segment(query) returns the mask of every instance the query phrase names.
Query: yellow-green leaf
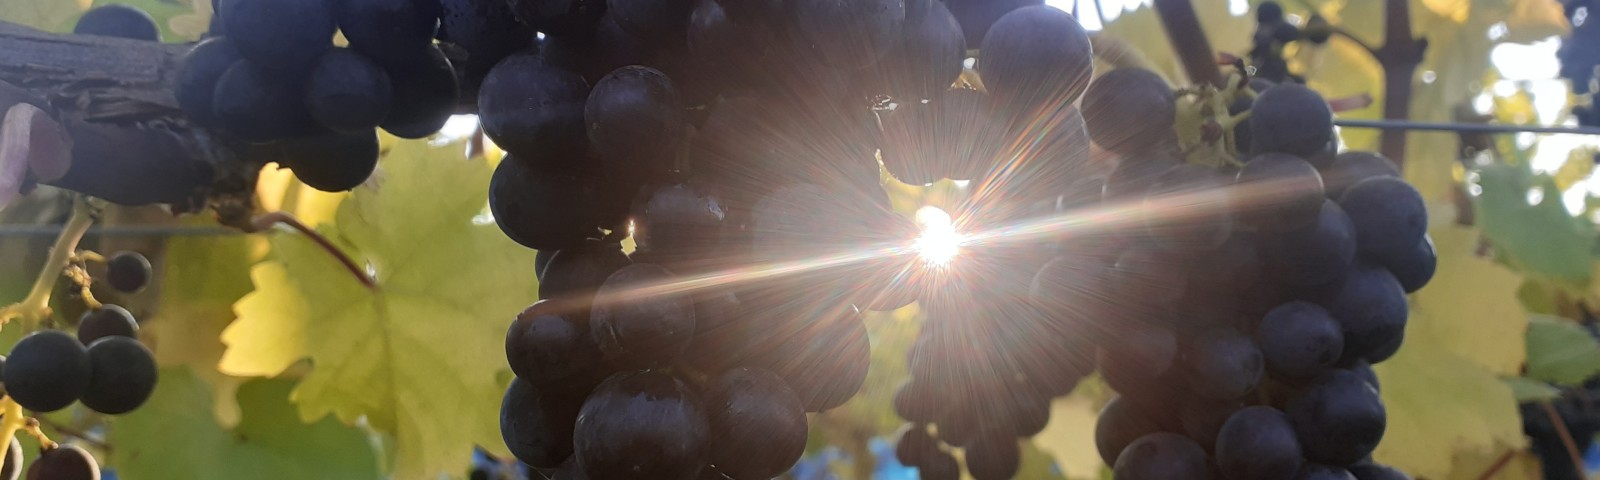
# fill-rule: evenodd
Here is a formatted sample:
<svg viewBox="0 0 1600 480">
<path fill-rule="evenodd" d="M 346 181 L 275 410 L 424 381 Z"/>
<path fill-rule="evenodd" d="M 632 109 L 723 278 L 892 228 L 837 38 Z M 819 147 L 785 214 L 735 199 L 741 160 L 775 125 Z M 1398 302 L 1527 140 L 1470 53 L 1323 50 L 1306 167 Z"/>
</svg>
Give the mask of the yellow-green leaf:
<svg viewBox="0 0 1600 480">
<path fill-rule="evenodd" d="M 1509 263 L 1529 273 L 1576 288 L 1587 287 L 1593 271 L 1591 250 L 1598 236 L 1592 223 L 1569 214 L 1562 202 L 1561 193 L 1550 176 L 1533 174 L 1528 165 L 1495 164 L 1477 171 L 1482 192 L 1474 203 L 1478 210 L 1478 219 L 1484 233 Z"/>
<path fill-rule="evenodd" d="M 1526 358 L 1525 345 L 1520 341 L 1527 326 L 1527 316 L 1518 300 L 1517 291 L 1522 283 L 1522 276 L 1477 255 L 1478 234 L 1476 230 L 1451 225 L 1434 228 L 1430 233 L 1435 242 L 1439 266 L 1432 281 L 1412 297 L 1412 318 L 1408 324 L 1405 348 L 1421 343 L 1429 343 L 1464 357 L 1496 374 L 1512 375 L 1518 372 Z"/>
<path fill-rule="evenodd" d="M 361 419 L 393 437 L 396 478 L 433 478 L 440 475 L 458 475 L 474 444 L 504 452 L 495 417 L 503 387 L 498 373 L 506 369 L 502 344 L 507 323 L 534 298 L 533 252 L 506 239 L 496 226 L 478 217 L 486 202 L 490 167 L 483 158 L 462 159 L 460 146 L 429 147 L 425 142 L 404 142 L 386 154 L 378 180 L 360 188 L 341 205 L 332 225 L 323 225 L 318 231 L 344 245 L 344 252 L 371 271 L 376 287 L 368 289 L 326 252 L 301 235 L 283 232 L 272 238 L 272 256 L 251 271 L 257 289 L 234 306 L 240 318 L 224 332 L 223 371 L 233 374 L 272 376 L 307 358 L 312 366 L 292 395 L 303 419 L 314 420 L 332 413 L 348 424 Z"/>
<path fill-rule="evenodd" d="M 292 382 L 280 380 L 253 380 L 238 389 L 238 402 L 244 411 L 241 423 L 231 430 L 217 424 L 210 413 L 211 387 L 185 367 L 162 368 L 156 391 L 144 407 L 116 420 L 109 439 L 114 446 L 109 462 L 123 479 L 140 480 L 204 479 L 211 480 L 377 480 L 382 478 L 378 453 L 367 433 L 327 418 L 310 424 L 301 423 L 289 398 Z"/>
</svg>

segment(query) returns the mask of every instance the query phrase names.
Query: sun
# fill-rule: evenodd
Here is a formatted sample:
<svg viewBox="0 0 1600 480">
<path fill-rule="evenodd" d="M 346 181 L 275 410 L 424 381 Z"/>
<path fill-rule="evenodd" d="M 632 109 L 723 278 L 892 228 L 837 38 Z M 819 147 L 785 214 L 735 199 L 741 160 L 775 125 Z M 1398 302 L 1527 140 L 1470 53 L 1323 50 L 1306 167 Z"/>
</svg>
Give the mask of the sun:
<svg viewBox="0 0 1600 480">
<path fill-rule="evenodd" d="M 959 254 L 964 238 L 956 229 L 950 215 L 939 207 L 925 206 L 917 211 L 915 217 L 920 229 L 920 233 L 913 243 L 913 248 L 922 259 L 929 264 L 942 267 L 947 265 Z"/>
</svg>

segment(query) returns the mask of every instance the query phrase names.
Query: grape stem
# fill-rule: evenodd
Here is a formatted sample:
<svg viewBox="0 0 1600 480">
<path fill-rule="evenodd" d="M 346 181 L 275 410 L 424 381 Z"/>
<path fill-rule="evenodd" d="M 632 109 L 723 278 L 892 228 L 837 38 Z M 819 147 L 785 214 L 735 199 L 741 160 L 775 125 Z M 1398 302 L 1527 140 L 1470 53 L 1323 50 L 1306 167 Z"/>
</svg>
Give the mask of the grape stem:
<svg viewBox="0 0 1600 480">
<path fill-rule="evenodd" d="M 57 238 L 41 271 L 27 296 L 19 302 L 0 308 L 0 327 L 18 318 L 30 325 L 36 325 L 53 314 L 49 304 L 52 291 L 57 279 L 70 264 L 80 241 L 99 215 L 99 208 L 91 203 L 90 198 L 83 196 L 74 196 L 74 205 L 70 218 Z"/>
<path fill-rule="evenodd" d="M 84 443 L 88 444 L 98 450 L 108 452 L 112 449 L 112 446 L 101 440 L 95 438 L 79 429 L 53 421 L 45 417 L 34 417 L 29 419 L 30 422 L 37 430 L 37 426 L 41 424 L 61 434 L 75 439 Z M 39 434 L 42 435 L 42 429 Z"/>
<path fill-rule="evenodd" d="M 38 427 L 38 421 L 24 415 L 21 406 L 8 396 L 0 398 L 0 445 L 9 445 L 19 431 L 27 433 L 37 438 L 43 450 L 52 450 L 58 447 L 57 443 L 49 439 Z M 0 468 L 4 468 L 4 463 L 7 455 L 0 455 Z"/>
<path fill-rule="evenodd" d="M 1567 428 L 1566 423 L 1559 412 L 1555 408 L 1549 400 L 1542 400 L 1540 405 L 1552 423 L 1562 443 L 1572 462 L 1578 478 L 1587 478 L 1587 474 L 1584 469 L 1585 464 L 1573 438 Z"/>
<path fill-rule="evenodd" d="M 1508 449 L 1502 453 L 1492 465 L 1481 474 L 1476 477 L 1477 480 L 1489 480 L 1506 467 L 1515 456 L 1517 450 Z"/>
<path fill-rule="evenodd" d="M 257 233 L 267 231 L 278 225 L 284 225 L 304 235 L 337 260 L 364 286 L 370 290 L 377 290 L 377 281 L 373 278 L 348 255 L 332 243 L 328 238 L 301 222 L 290 213 L 283 211 L 275 211 L 255 217 L 250 223 L 248 233 Z"/>
</svg>

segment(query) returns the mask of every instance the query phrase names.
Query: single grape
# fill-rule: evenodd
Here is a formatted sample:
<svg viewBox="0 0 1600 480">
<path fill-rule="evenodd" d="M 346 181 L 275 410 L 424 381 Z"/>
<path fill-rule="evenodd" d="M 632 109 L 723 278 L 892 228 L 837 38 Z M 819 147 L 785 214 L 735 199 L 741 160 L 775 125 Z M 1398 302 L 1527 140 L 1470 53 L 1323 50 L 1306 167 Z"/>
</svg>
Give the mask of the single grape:
<svg viewBox="0 0 1600 480">
<path fill-rule="evenodd" d="M 741 367 L 725 372 L 709 390 L 706 398 L 711 430 L 708 462 L 722 474 L 735 480 L 773 478 L 790 469 L 804 453 L 808 430 L 807 419 L 799 398 L 778 376 L 767 370 L 749 367 Z"/>
<path fill-rule="evenodd" d="M 406 61 L 386 67 L 392 84 L 394 94 L 389 113 L 380 125 L 383 129 L 396 136 L 409 139 L 424 138 L 438 131 L 456 111 L 460 87 L 453 65 L 437 46 L 429 46 L 422 52 Z"/>
<path fill-rule="evenodd" d="M 1267 406 L 1253 406 L 1239 410 L 1229 417 L 1217 435 L 1216 446 L 1216 462 L 1223 476 L 1230 480 L 1278 480 L 1291 478 L 1299 471 L 1304 461 L 1299 441 L 1287 416 L 1282 412 Z"/>
<path fill-rule="evenodd" d="M 73 34 L 81 34 L 105 36 L 157 42 L 161 41 L 161 32 L 154 19 L 147 13 L 140 9 L 128 5 L 108 4 L 93 8 L 84 13 L 75 24 Z"/>
<path fill-rule="evenodd" d="M 21 444 L 14 435 L 5 453 L 4 464 L 3 468 L 0 468 L 0 480 L 18 480 L 23 470 L 23 464 L 24 460 Z"/>
<path fill-rule="evenodd" d="M 1352 220 L 1356 231 L 1358 252 L 1380 258 L 1386 255 L 1402 254 L 1417 247 L 1427 232 L 1428 219 L 1425 202 L 1419 192 L 1405 181 L 1395 177 L 1379 176 L 1361 181 L 1349 187 L 1339 199 L 1339 203 Z"/>
<path fill-rule="evenodd" d="M 224 37 L 212 37 L 197 43 L 183 58 L 183 62 L 177 75 L 174 96 L 188 118 L 198 124 L 206 126 L 219 126 L 213 105 L 217 84 L 220 78 L 228 69 L 243 58 L 230 39 Z"/>
<path fill-rule="evenodd" d="M 790 324 L 776 329 L 786 333 L 787 340 L 765 355 L 765 360 L 757 363 L 777 373 L 797 392 L 807 412 L 820 412 L 840 406 L 856 394 L 865 383 L 871 359 L 868 334 L 859 312 L 852 305 L 830 307 L 822 313 L 811 312 L 811 316 L 783 319 Z"/>
<path fill-rule="evenodd" d="M 1357 249 L 1356 230 L 1349 216 L 1335 202 L 1324 200 L 1312 224 L 1298 229 L 1282 232 L 1271 232 L 1260 235 L 1260 246 L 1262 254 L 1276 278 L 1290 285 L 1304 287 L 1313 287 L 1332 284 L 1347 276 L 1355 262 Z"/>
<path fill-rule="evenodd" d="M 606 0 L 607 11 L 624 31 L 640 39 L 664 40 L 673 34 L 681 34 L 684 30 L 695 0 Z"/>
<path fill-rule="evenodd" d="M 1313 463 L 1307 463 L 1293 478 L 1293 480 L 1357 480 L 1349 471 L 1342 468 L 1328 465 Z"/>
<path fill-rule="evenodd" d="M 684 353 L 695 331 L 695 313 L 692 299 L 685 293 L 649 291 L 668 286 L 675 276 L 662 267 L 636 263 L 623 268 L 608 277 L 598 291 L 591 316 L 591 330 L 607 360 L 616 365 L 631 367 L 653 367 L 668 364 Z"/>
<path fill-rule="evenodd" d="M 1235 197 L 1241 210 L 1240 218 L 1243 223 L 1266 231 L 1283 231 L 1301 228 L 1316 221 L 1319 212 L 1324 202 L 1324 192 L 1323 181 L 1314 166 L 1298 157 L 1277 153 L 1269 153 L 1253 157 L 1237 174 Z"/>
<path fill-rule="evenodd" d="M 536 34 L 533 28 L 516 20 L 509 2 L 488 0 L 440 0 L 442 11 L 437 37 L 466 51 L 466 58 L 462 66 L 469 76 L 481 78 L 497 63 L 515 53 L 535 49 Z"/>
<path fill-rule="evenodd" d="M 1357 374 L 1343 370 L 1333 370 L 1320 377 L 1305 390 L 1289 400 L 1286 411 L 1308 459 L 1333 465 L 1350 465 L 1369 455 L 1382 438 L 1386 425 L 1386 412 L 1377 391 Z"/>
<path fill-rule="evenodd" d="M 735 228 L 724 203 L 695 184 L 662 185 L 641 198 L 633 207 L 634 237 L 638 252 L 643 252 L 657 262 L 670 266 L 702 264 L 714 260 L 716 256 L 725 255 L 731 244 L 728 231 Z"/>
<path fill-rule="evenodd" d="M 938 442 L 927 431 L 926 424 L 912 423 L 902 427 L 901 432 L 897 437 L 895 454 L 897 459 L 901 464 L 914 467 L 929 463 L 929 460 L 938 455 L 943 454 L 938 448 Z"/>
<path fill-rule="evenodd" d="M 42 452 L 29 468 L 27 474 L 27 480 L 99 480 L 101 475 L 99 466 L 92 455 L 82 448 L 75 445 L 61 445 L 56 448 Z"/>
<path fill-rule="evenodd" d="M 937 451 L 925 459 L 921 464 L 917 465 L 917 470 L 920 480 L 957 480 L 961 478 L 961 468 L 957 460 L 949 452 Z"/>
<path fill-rule="evenodd" d="M 1072 14 L 1050 6 L 1028 6 L 1011 11 L 996 21 L 983 40 L 981 50 L 984 54 L 977 66 L 989 91 L 1014 107 L 1024 104 L 1054 109 L 1076 100 L 1088 86 L 1093 72 L 1093 54 L 1087 34 Z"/>
<path fill-rule="evenodd" d="M 560 299 L 587 309 L 592 303 L 594 295 L 608 277 L 632 263 L 627 255 L 623 253 L 620 244 L 599 240 L 590 239 L 572 247 L 557 251 L 542 272 L 543 277 L 539 286 L 539 296 L 543 299 Z"/>
<path fill-rule="evenodd" d="M 1200 396 L 1217 400 L 1237 399 L 1254 390 L 1259 383 L 1265 369 L 1262 350 L 1249 337 L 1230 329 L 1221 328 L 1208 331 L 1191 340 L 1186 349 L 1185 362 L 1189 368 L 1188 382 L 1189 388 Z"/>
<path fill-rule="evenodd" d="M 1403 472 L 1390 466 L 1367 462 L 1363 462 L 1350 467 L 1349 472 L 1354 476 L 1356 480 L 1411 480 L 1411 477 Z"/>
<path fill-rule="evenodd" d="M 90 381 L 81 399 L 84 406 L 102 414 L 117 415 L 132 411 L 142 405 L 153 393 L 157 380 L 157 367 L 152 353 L 134 338 L 119 336 L 111 336 L 94 341 L 87 350 L 91 366 Z"/>
<path fill-rule="evenodd" d="M 1252 154 L 1281 153 L 1304 157 L 1310 156 L 1324 148 L 1333 137 L 1332 110 L 1320 94 L 1301 85 L 1293 83 L 1283 83 L 1268 88 L 1258 96 L 1252 106 L 1249 122 L 1253 143 L 1249 149 Z"/>
<path fill-rule="evenodd" d="M 584 312 L 571 302 L 547 299 L 538 301 L 518 314 L 506 336 L 506 356 L 513 372 L 520 378 L 534 386 L 544 386 L 583 373 L 597 365 L 601 354 L 590 333 Z"/>
<path fill-rule="evenodd" d="M 975 480 L 1006 480 L 1015 477 L 1020 467 L 1021 454 L 1016 437 L 1008 432 L 992 432 L 981 435 L 966 448 L 965 460 L 968 471 Z"/>
<path fill-rule="evenodd" d="M 1409 308 L 1404 291 L 1394 276 L 1384 268 L 1359 262 L 1347 278 L 1330 289 L 1329 298 L 1322 303 L 1341 325 L 1344 337 L 1344 351 L 1341 358 L 1347 361 L 1359 358 L 1371 360 L 1371 356 L 1382 351 L 1403 335 Z"/>
<path fill-rule="evenodd" d="M 1096 145 L 1119 153 L 1134 154 L 1152 145 L 1171 141 L 1176 115 L 1176 98 L 1170 85 L 1159 74 L 1144 68 L 1118 68 L 1102 75 L 1091 84 L 1084 95 L 1083 110 L 1089 135 Z"/>
<path fill-rule="evenodd" d="M 1325 309 L 1312 303 L 1297 301 L 1284 304 L 1272 309 L 1262 321 L 1254 335 L 1261 349 L 1268 369 L 1275 375 L 1287 378 L 1307 378 L 1315 376 L 1334 366 L 1343 352 L 1344 342 L 1341 326 Z"/>
<path fill-rule="evenodd" d="M 580 410 L 589 394 L 589 389 L 578 385 L 585 382 L 570 382 L 539 387 L 519 378 L 514 377 L 503 399 L 500 414 L 500 428 L 504 442 L 512 454 L 520 461 L 536 468 L 555 468 L 573 454 L 574 429 Z"/>
<path fill-rule="evenodd" d="M 1145 411 L 1135 403 L 1121 396 L 1110 399 L 1098 414 L 1095 429 L 1095 444 L 1102 461 L 1109 465 L 1115 465 L 1119 456 L 1129 444 L 1140 438 L 1163 430 L 1160 420 Z"/>
<path fill-rule="evenodd" d="M 321 125 L 337 132 L 352 133 L 364 132 L 378 126 L 389 112 L 393 93 L 393 89 L 388 74 L 378 65 L 349 49 L 335 48 L 324 54 L 311 69 L 307 81 L 305 100 L 311 115 Z"/>
<path fill-rule="evenodd" d="M 114 254 L 108 258 L 106 266 L 106 279 L 113 289 L 123 293 L 136 293 L 148 285 L 152 275 L 152 267 L 148 259 L 138 252 L 130 251 L 122 251 Z"/>
<path fill-rule="evenodd" d="M 794 26 L 800 37 L 828 63 L 840 68 L 864 67 L 873 64 L 895 47 L 906 24 L 905 0 L 789 0 L 788 5 Z"/>
<path fill-rule="evenodd" d="M 672 80 L 658 70 L 642 66 L 628 66 L 614 71 L 598 82 L 589 96 L 582 112 L 590 146 L 604 162 L 606 175 L 616 178 L 628 178 L 644 180 L 661 180 L 674 169 L 683 128 L 682 105 Z"/>
<path fill-rule="evenodd" d="M 17 343 L 8 356 L 3 374 L 4 382 L 8 395 L 24 408 L 39 412 L 51 412 L 65 408 L 80 398 L 89 385 L 91 377 L 91 362 L 85 347 L 74 337 L 63 332 L 54 330 L 45 330 L 30 334 Z"/>
<path fill-rule="evenodd" d="M 957 20 L 949 11 L 944 2 L 931 0 L 907 3 L 908 19 L 896 46 L 874 66 L 864 71 L 865 80 L 875 92 L 886 94 L 903 103 L 939 97 L 954 84 L 961 72 L 966 55 L 967 43 Z M 914 18 L 909 10 L 919 3 L 926 9 Z"/>
<path fill-rule="evenodd" d="M 1170 433 L 1154 433 L 1140 438 L 1128 446 L 1118 457 L 1114 469 L 1114 477 L 1118 480 L 1152 480 L 1191 479 L 1205 480 L 1210 478 L 1206 453 L 1197 443 L 1183 436 Z"/>
<path fill-rule="evenodd" d="M 596 84 L 606 75 L 619 68 L 632 65 L 661 66 L 661 62 L 656 60 L 662 46 L 659 42 L 648 42 L 634 37 L 623 30 L 611 15 L 603 15 L 595 23 L 592 30 L 580 34 L 547 36 L 542 42 L 539 49 L 539 57 L 550 65 L 580 74 L 590 86 Z"/>
<path fill-rule="evenodd" d="M 311 137 L 292 139 L 274 143 L 270 147 L 277 149 L 277 161 L 283 166 L 290 169 L 300 181 L 317 190 L 328 192 L 338 192 L 351 190 L 364 183 L 375 171 L 380 154 L 380 146 L 378 136 L 374 130 L 369 129 L 357 133 L 320 135 Z"/>
<path fill-rule="evenodd" d="M 967 45 L 980 45 L 993 24 L 1003 16 L 1012 11 L 1027 6 L 1042 5 L 1047 3 L 1043 0 L 945 0 L 944 2 L 957 20 L 965 34 Z M 908 15 L 913 2 L 908 2 Z"/>
<path fill-rule="evenodd" d="M 489 190 L 490 207 L 497 224 L 508 237 L 520 244 L 532 249 L 561 249 L 576 246 L 586 239 L 599 237 L 599 218 L 583 206 L 592 205 L 593 191 L 581 178 L 538 171 L 519 158 L 507 155 L 497 167 L 491 179 Z"/>
<path fill-rule="evenodd" d="M 88 310 L 81 316 L 78 325 L 77 337 L 82 344 L 88 345 L 101 338 L 111 336 L 119 336 L 137 338 L 137 333 L 139 326 L 132 314 L 122 307 L 111 304 L 103 304 L 101 308 Z"/>
<path fill-rule="evenodd" d="M 1233 209 L 1241 202 L 1249 199 L 1238 199 L 1227 187 L 1229 180 L 1214 169 L 1192 164 L 1181 164 L 1164 171 L 1147 190 L 1141 212 L 1144 218 L 1145 233 L 1159 246 L 1169 251 L 1188 252 L 1212 250 L 1221 246 L 1229 239 L 1234 227 Z"/>
<path fill-rule="evenodd" d="M 219 126 L 247 141 L 262 142 L 284 139 L 304 134 L 314 123 L 304 103 L 303 92 L 296 83 L 284 80 L 255 61 L 237 61 L 218 79 L 212 99 L 213 113 Z"/>
<path fill-rule="evenodd" d="M 1433 278 L 1437 269 L 1438 260 L 1433 241 L 1430 236 L 1425 234 L 1421 242 L 1415 248 L 1399 253 L 1380 256 L 1376 260 L 1390 271 L 1401 284 L 1406 293 L 1414 293 L 1429 283 Z"/>
<path fill-rule="evenodd" d="M 384 65 L 394 65 L 407 62 L 411 57 L 422 56 L 431 45 L 437 29 L 442 10 L 439 0 L 339 0 L 331 3 L 335 6 L 335 17 L 341 33 L 348 41 L 351 48 Z"/>
<path fill-rule="evenodd" d="M 576 171 L 582 166 L 573 162 L 582 160 L 584 152 L 588 146 L 584 132 L 584 104 L 590 93 L 588 85 L 576 73 L 554 66 L 532 54 L 518 54 L 507 58 L 493 68 L 483 82 L 478 95 L 479 114 L 486 134 L 499 145 L 523 161 Z"/>
<path fill-rule="evenodd" d="M 623 480 L 643 478 L 670 480 L 678 479 L 693 480 L 701 469 L 711 438 L 706 409 L 692 391 L 680 380 L 659 372 L 645 371 L 615 374 L 597 387 L 580 411 L 573 440 L 577 462 L 591 480 Z"/>
<path fill-rule="evenodd" d="M 331 48 L 336 27 L 334 15 L 323 0 L 223 0 L 218 15 L 222 16 L 229 37 L 242 55 L 264 70 L 291 73 L 305 72 L 325 50 Z"/>
<path fill-rule="evenodd" d="M 1357 151 L 1348 151 L 1337 155 L 1327 168 L 1321 170 L 1328 198 L 1338 200 L 1348 187 L 1368 178 L 1382 176 L 1401 177 L 1401 173 L 1392 161 L 1375 152 Z"/>
</svg>

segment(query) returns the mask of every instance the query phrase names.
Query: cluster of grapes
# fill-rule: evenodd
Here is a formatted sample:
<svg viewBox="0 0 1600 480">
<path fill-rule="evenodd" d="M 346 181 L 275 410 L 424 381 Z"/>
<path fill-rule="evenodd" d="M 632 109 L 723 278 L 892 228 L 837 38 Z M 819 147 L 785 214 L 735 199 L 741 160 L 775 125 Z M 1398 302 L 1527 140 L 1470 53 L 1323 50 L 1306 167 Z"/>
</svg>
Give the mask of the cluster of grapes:
<svg viewBox="0 0 1600 480">
<path fill-rule="evenodd" d="M 860 310 L 891 310 L 921 299 L 934 303 L 979 287 L 1022 299 L 1041 260 L 999 251 L 970 254 L 975 279 L 940 278 L 898 250 L 916 233 L 912 221 L 893 213 L 880 181 L 878 156 L 898 179 L 920 185 L 944 178 L 974 180 L 985 197 L 980 218 L 998 223 L 1090 188 L 1073 170 L 1088 162 L 1089 146 L 1081 115 L 1069 104 L 1086 89 L 1093 69 L 1089 38 L 1071 15 L 1036 1 L 798 0 L 755 2 L 730 0 L 569 2 L 521 0 L 511 2 L 521 19 L 547 35 L 537 50 L 512 54 L 490 70 L 479 87 L 478 110 L 485 133 L 508 152 L 490 181 L 490 208 L 506 236 L 539 252 L 540 300 L 519 315 L 507 335 L 507 357 L 517 377 L 501 405 L 502 434 L 517 458 L 558 478 L 770 478 L 790 468 L 804 451 L 807 413 L 838 407 L 862 388 L 870 361 L 870 347 Z M 1017 362 L 1044 391 L 1006 411 L 1013 423 L 985 425 L 980 435 L 995 454 L 969 453 L 969 469 L 985 478 L 1009 478 L 1018 470 L 1017 438 L 1043 429 L 1049 398 L 1069 391 L 1088 365 L 1080 362 L 1062 374 L 1051 364 Z M 926 478 L 956 478 L 961 468 L 929 438 L 927 456 L 950 465 L 924 464 Z M 923 403 L 956 386 L 929 356 Z M 968 46 L 982 45 L 983 59 L 961 86 Z M 1066 350 L 1032 337 L 1043 353 L 1064 359 Z M 618 241 L 631 233 L 638 249 L 625 255 Z"/>
<path fill-rule="evenodd" d="M 457 69 L 434 39 L 463 17 L 469 24 L 478 12 L 457 12 L 497 2 L 350 0 L 223 0 L 213 3 L 216 11 L 207 39 L 193 46 L 178 74 L 175 97 L 191 122 L 221 131 L 249 144 L 245 154 L 280 163 L 308 185 L 326 191 L 346 191 L 365 181 L 373 172 L 380 152 L 376 127 L 403 138 L 421 138 L 437 132 L 457 109 L 459 83 Z M 336 31 L 349 43 L 349 48 L 332 45 Z M 531 33 L 520 40 L 524 46 L 534 41 Z M 494 48 L 517 48 L 515 40 Z"/>
<path fill-rule="evenodd" d="M 1085 245 L 1074 239 L 1035 278 L 1033 300 L 1045 315 L 1090 338 L 1100 374 L 1119 395 L 1102 410 L 1096 433 L 1097 448 L 1119 480 L 1225 478 L 1230 480 L 1399 479 L 1405 475 L 1369 460 L 1385 429 L 1386 415 L 1370 365 L 1390 358 L 1401 345 L 1408 312 L 1406 296 L 1431 280 L 1436 263 L 1423 200 L 1386 158 L 1367 152 L 1331 153 L 1335 141 L 1330 108 L 1321 96 L 1298 84 L 1243 81 L 1214 95 L 1236 90 L 1246 109 L 1200 112 L 1217 120 L 1203 123 L 1216 139 L 1231 138 L 1239 147 L 1238 157 L 1215 167 L 1183 162 L 1172 120 L 1185 103 L 1158 74 L 1140 69 L 1118 69 L 1102 75 L 1084 96 L 1087 125 L 1092 141 L 1122 157 L 1103 187 L 1105 207 L 1137 217 L 1138 227 L 1112 233 L 1114 249 Z"/>
<path fill-rule="evenodd" d="M 58 330 L 41 330 L 23 337 L 6 357 L 0 357 L 0 375 L 5 395 L 22 407 L 35 412 L 54 412 L 79 401 L 90 410 L 109 415 L 125 414 L 140 407 L 153 393 L 158 375 L 156 363 L 152 353 L 137 340 L 138 323 L 126 309 L 113 304 L 102 304 L 82 314 L 78 324 L 76 337 Z M 99 479 L 98 465 L 89 453 L 76 446 L 47 444 L 46 449 L 28 471 L 28 480 Z M 135 252 L 120 252 L 106 259 L 105 281 L 116 291 L 135 294 L 147 285 L 151 276 L 151 265 L 144 256 Z M 22 455 L 20 444 L 13 438 L 8 450 L 0 479 L 16 480 L 21 472 Z"/>
<path fill-rule="evenodd" d="M 1580 95 L 1600 95 L 1600 62 L 1600 54 L 1594 46 L 1600 44 L 1600 28 L 1595 20 L 1588 17 L 1600 12 L 1600 3 L 1593 0 L 1568 0 L 1563 2 L 1564 10 L 1572 25 L 1572 34 L 1563 41 L 1557 57 L 1561 60 L 1561 76 L 1571 81 L 1574 93 Z M 1600 103 L 1591 99 L 1588 104 L 1573 108 L 1581 126 L 1600 126 Z"/>
</svg>

